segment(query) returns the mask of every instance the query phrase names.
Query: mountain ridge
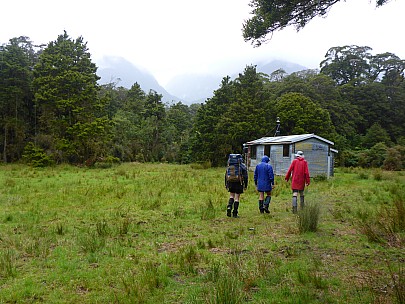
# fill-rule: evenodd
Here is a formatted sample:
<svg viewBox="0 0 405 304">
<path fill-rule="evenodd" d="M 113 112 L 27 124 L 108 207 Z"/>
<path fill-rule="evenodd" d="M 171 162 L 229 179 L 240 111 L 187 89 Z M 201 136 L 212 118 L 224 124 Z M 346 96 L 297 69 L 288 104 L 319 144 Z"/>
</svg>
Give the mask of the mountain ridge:
<svg viewBox="0 0 405 304">
<path fill-rule="evenodd" d="M 170 80 L 165 87 L 161 86 L 153 75 L 147 71 L 138 67 L 124 58 L 120 57 L 103 57 L 100 68 L 97 73 L 100 78 L 99 83 L 104 84 L 113 82 L 117 82 L 118 85 L 129 89 L 134 83 L 138 83 L 147 94 L 151 89 L 162 95 L 162 101 L 170 103 L 180 101 L 185 104 L 200 103 L 205 102 L 207 98 L 212 97 L 215 90 L 219 88 L 221 81 L 226 75 L 223 76 L 211 74 L 185 74 L 177 75 Z M 287 74 L 307 69 L 306 67 L 298 64 L 282 60 L 271 60 L 255 63 L 257 71 L 269 75 L 279 69 L 285 70 Z M 241 71 L 233 71 L 229 75 L 232 79 L 236 78 Z"/>
</svg>

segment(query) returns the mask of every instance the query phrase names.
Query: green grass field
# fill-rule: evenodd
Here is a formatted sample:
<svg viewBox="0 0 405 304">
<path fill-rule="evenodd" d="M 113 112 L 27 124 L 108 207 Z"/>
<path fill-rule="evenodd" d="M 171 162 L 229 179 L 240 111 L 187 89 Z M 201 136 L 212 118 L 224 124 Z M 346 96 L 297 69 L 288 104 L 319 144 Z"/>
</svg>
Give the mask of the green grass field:
<svg viewBox="0 0 405 304">
<path fill-rule="evenodd" d="M 405 303 L 404 247 L 405 225 L 405 173 L 349 169 L 338 169 L 333 179 L 314 179 L 306 192 L 306 204 L 320 208 L 316 231 L 302 232 L 300 222 L 305 218 L 302 211 L 297 215 L 292 215 L 290 186 L 281 177 L 277 178 L 269 214 L 260 214 L 251 173 L 249 189 L 242 196 L 240 207 L 240 218 L 227 218 L 226 213 L 228 194 L 223 184 L 225 168 L 194 169 L 189 165 L 145 164 L 131 163 L 104 169 L 90 169 L 68 166 L 40 169 L 19 165 L 0 165 L 0 303 L 295 303 Z"/>
</svg>

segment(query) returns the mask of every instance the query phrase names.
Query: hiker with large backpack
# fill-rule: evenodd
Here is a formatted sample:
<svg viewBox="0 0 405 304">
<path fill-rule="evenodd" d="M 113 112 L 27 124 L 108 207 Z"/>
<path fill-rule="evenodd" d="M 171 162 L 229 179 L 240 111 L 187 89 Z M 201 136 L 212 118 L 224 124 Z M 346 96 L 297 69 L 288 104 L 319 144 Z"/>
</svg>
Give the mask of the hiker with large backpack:
<svg viewBox="0 0 405 304">
<path fill-rule="evenodd" d="M 227 216 L 237 218 L 238 216 L 238 211 L 240 200 L 240 196 L 247 187 L 248 185 L 248 172 L 246 166 L 243 162 L 243 158 L 241 154 L 230 154 L 228 159 L 226 172 L 225 173 L 225 186 L 230 194 L 230 195 L 227 207 Z"/>
<path fill-rule="evenodd" d="M 274 186 L 274 178 L 273 167 L 269 164 L 269 160 L 270 160 L 268 156 L 264 155 L 261 161 L 256 167 L 254 173 L 254 180 L 256 188 L 259 193 L 259 207 L 260 213 L 270 213 L 269 207 L 271 200 L 271 192 Z M 266 198 L 264 198 L 264 193 L 266 193 Z"/>
</svg>

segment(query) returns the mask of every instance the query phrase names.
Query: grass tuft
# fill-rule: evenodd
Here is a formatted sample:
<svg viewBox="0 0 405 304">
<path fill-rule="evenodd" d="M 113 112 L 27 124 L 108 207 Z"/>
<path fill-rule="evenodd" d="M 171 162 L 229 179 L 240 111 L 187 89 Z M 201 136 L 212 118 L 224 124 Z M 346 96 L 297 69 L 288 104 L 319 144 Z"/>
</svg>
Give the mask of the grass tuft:
<svg viewBox="0 0 405 304">
<path fill-rule="evenodd" d="M 299 211 L 298 216 L 298 229 L 300 233 L 311 232 L 316 232 L 318 229 L 319 220 L 320 216 L 320 205 L 317 203 L 308 203 L 304 208 Z"/>
<path fill-rule="evenodd" d="M 389 271 L 391 277 L 391 281 L 393 288 L 395 297 L 398 304 L 405 304 L 405 271 L 403 263 L 403 261 L 398 263 L 398 268 L 397 273 L 393 268 L 392 263 L 391 263 L 387 261 L 387 263 Z"/>
<path fill-rule="evenodd" d="M 206 204 L 206 206 L 201 208 L 201 219 L 204 220 L 210 220 L 215 218 L 216 214 L 216 212 L 213 203 L 211 199 L 210 198 Z"/>
<path fill-rule="evenodd" d="M 99 235 L 99 234 L 92 232 L 89 232 L 85 233 L 81 233 L 78 237 L 78 242 L 80 246 L 81 249 L 86 253 L 94 253 L 105 247 L 106 241 L 104 237 Z"/>
<path fill-rule="evenodd" d="M 238 304 L 244 302 L 244 294 L 242 286 L 240 280 L 236 277 L 228 273 L 224 273 L 215 281 L 214 288 L 207 296 L 206 303 L 213 304 L 221 304 L 225 303 L 230 304 Z"/>
<path fill-rule="evenodd" d="M 0 271 L 1 277 L 9 278 L 10 277 L 15 277 L 17 273 L 16 268 L 16 258 L 15 253 L 12 249 L 7 249 L 2 252 L 0 252 Z"/>
</svg>

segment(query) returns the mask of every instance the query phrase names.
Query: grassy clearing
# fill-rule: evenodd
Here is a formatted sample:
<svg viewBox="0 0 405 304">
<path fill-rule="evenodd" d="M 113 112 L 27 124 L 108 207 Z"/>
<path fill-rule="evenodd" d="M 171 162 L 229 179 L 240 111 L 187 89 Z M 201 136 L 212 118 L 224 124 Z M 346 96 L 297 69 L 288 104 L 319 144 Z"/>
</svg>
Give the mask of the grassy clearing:
<svg viewBox="0 0 405 304">
<path fill-rule="evenodd" d="M 164 164 L 137 164 L 133 163 L 105 169 L 88 169 L 65 166 L 43 169 L 35 169 L 20 165 L 0 166 L 0 177 L 0 303 L 158 303 L 404 303 L 404 225 L 405 173 L 349 169 L 338 171 L 332 180 L 313 180 L 306 194 L 306 203 L 316 209 L 317 216 L 307 216 L 311 229 L 303 229 L 303 213 L 291 214 L 291 195 L 289 187 L 281 178 L 277 179 L 269 214 L 259 214 L 257 196 L 252 185 L 242 197 L 240 208 L 240 219 L 226 217 L 227 193 L 223 185 L 224 168 L 202 168 Z"/>
</svg>

